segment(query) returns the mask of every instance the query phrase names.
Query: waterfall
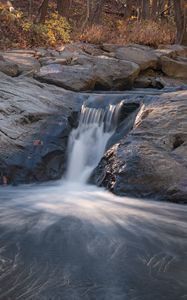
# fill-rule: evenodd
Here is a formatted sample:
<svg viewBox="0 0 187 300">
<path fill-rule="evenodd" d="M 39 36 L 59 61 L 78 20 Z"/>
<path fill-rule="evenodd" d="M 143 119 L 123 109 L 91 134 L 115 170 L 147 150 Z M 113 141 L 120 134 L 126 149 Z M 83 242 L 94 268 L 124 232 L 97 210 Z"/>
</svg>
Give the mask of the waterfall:
<svg viewBox="0 0 187 300">
<path fill-rule="evenodd" d="M 88 107 L 84 104 L 82 105 L 79 123 L 77 128 L 73 130 L 69 137 L 68 148 L 68 166 L 66 178 L 70 182 L 86 183 L 95 167 L 97 166 L 100 160 L 104 153 L 107 142 L 114 132 L 118 121 L 118 117 L 122 103 L 122 102 L 116 105 L 110 105 L 105 108 L 92 108 Z"/>
</svg>

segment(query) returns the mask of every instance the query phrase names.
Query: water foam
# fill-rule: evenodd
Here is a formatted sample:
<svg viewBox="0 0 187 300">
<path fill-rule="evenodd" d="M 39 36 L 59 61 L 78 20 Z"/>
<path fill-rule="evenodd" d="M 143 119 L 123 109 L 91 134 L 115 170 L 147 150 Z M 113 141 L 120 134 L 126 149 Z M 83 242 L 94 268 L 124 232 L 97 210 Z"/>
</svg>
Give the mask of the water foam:
<svg viewBox="0 0 187 300">
<path fill-rule="evenodd" d="M 118 116 L 121 108 L 121 103 L 115 105 L 110 105 L 106 108 L 91 108 L 86 106 L 85 104 L 82 106 L 80 118 L 78 127 L 72 131 L 70 135 L 68 147 L 68 168 L 66 177 L 67 181 L 72 182 L 86 183 L 88 179 L 92 172 L 99 162 L 104 153 L 107 142 L 114 132 L 116 128 L 118 120 Z"/>
</svg>

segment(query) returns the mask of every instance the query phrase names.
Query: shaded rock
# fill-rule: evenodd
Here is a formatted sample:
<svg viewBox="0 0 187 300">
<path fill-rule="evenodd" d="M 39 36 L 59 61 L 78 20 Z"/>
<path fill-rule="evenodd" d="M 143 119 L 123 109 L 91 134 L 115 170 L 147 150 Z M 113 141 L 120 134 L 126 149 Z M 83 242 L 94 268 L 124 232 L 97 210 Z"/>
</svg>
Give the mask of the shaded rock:
<svg viewBox="0 0 187 300">
<path fill-rule="evenodd" d="M 181 59 L 175 60 L 164 56 L 162 57 L 161 58 L 161 63 L 162 71 L 168 76 L 176 78 L 182 78 L 187 79 L 187 61 Z"/>
<path fill-rule="evenodd" d="M 8 77 L 1 72 L 0 79 L 0 183 L 4 183 L 5 177 L 8 183 L 18 183 L 48 180 L 60 178 L 65 168 L 65 161 L 67 142 L 68 136 L 75 117 L 75 113 L 79 111 L 82 99 L 72 93 L 56 87 L 40 83 L 30 78 L 20 79 L 18 76 L 16 79 Z"/>
<path fill-rule="evenodd" d="M 35 75 L 37 79 L 50 83 L 52 83 L 62 87 L 76 91 L 90 90 L 94 89 L 98 89 L 115 90 L 120 89 L 120 90 L 131 87 L 134 80 L 138 75 L 140 70 L 137 64 L 130 62 L 126 61 L 122 61 L 104 56 L 95 56 L 93 57 L 89 55 L 79 55 L 73 59 L 70 66 L 64 66 L 57 64 L 51 64 L 45 67 L 41 68 L 39 73 Z"/>
<path fill-rule="evenodd" d="M 162 89 L 166 84 L 164 80 L 162 79 L 164 78 L 156 77 L 150 77 L 140 76 L 134 81 L 134 85 L 132 85 L 136 88 L 155 88 Z"/>
<path fill-rule="evenodd" d="M 7 75 L 10 76 L 15 77 L 13 76 L 17 76 L 19 72 L 18 65 L 14 63 L 7 61 L 4 60 L 4 58 L 2 59 L 0 59 L 0 72 L 2 72 Z"/>
<path fill-rule="evenodd" d="M 153 50 L 154 54 L 159 58 L 163 56 L 172 57 L 170 58 L 175 58 L 177 55 L 176 51 L 175 51 L 171 49 L 167 49 L 163 48 L 164 49 L 159 49 Z"/>
<path fill-rule="evenodd" d="M 121 195 L 125 195 L 129 194 L 138 197 L 157 198 L 177 202 L 187 202 L 187 187 L 186 185 L 187 179 L 187 121 L 186 117 L 187 111 L 187 90 L 164 94 L 159 97 L 154 97 L 151 104 L 143 105 L 136 118 L 134 125 L 133 130 L 124 136 L 113 146 L 109 149 L 94 172 L 93 181 L 98 184 L 106 187 L 111 190 L 116 194 Z"/>
<path fill-rule="evenodd" d="M 162 49 L 167 49 L 173 51 L 173 54 L 180 56 L 182 56 L 187 57 L 187 47 L 185 46 L 180 45 L 176 44 L 172 45 L 159 45 L 159 47 L 157 48 Z"/>
<path fill-rule="evenodd" d="M 46 82 L 61 87 L 71 90 L 77 91 L 90 90 L 94 88 L 95 82 L 95 76 L 90 66 L 65 66 L 58 64 L 51 64 L 41 68 L 39 73 L 35 75 L 35 78 L 43 82 Z"/>
<path fill-rule="evenodd" d="M 28 52 L 25 50 L 13 50 L 15 51 L 6 52 L 2 53 L 2 57 L 3 55 L 4 59 L 10 62 L 18 65 L 19 74 L 20 73 L 27 72 L 31 72 L 33 73 L 39 70 L 40 66 L 40 64 L 36 58 L 34 57 L 35 53 L 35 51 L 28 51 Z"/>
</svg>

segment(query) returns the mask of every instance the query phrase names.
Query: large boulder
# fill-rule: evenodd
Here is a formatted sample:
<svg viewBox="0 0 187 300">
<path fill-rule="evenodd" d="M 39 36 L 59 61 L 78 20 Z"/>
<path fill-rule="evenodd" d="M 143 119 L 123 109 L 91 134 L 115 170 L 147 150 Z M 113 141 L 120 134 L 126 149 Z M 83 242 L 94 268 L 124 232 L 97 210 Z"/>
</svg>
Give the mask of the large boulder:
<svg viewBox="0 0 187 300">
<path fill-rule="evenodd" d="M 53 84 L 57 86 L 65 88 L 69 90 L 77 91 L 90 90 L 94 88 L 95 82 L 95 78 L 94 73 L 90 66 L 67 66 L 60 64 L 49 64 L 49 65 L 41 67 L 40 72 L 36 74 L 35 73 L 35 78 L 42 82 Z"/>
<path fill-rule="evenodd" d="M 2 52 L 1 54 L 4 58 L 5 60 L 11 62 L 9 63 L 16 64 L 18 67 L 19 73 L 28 73 L 28 72 L 32 74 L 40 69 L 40 65 L 39 61 L 35 58 L 35 51 L 30 50 L 11 50 L 13 51 Z"/>
<path fill-rule="evenodd" d="M 176 78 L 182 78 L 187 79 L 187 59 L 180 59 L 179 57 L 176 59 L 175 60 L 165 56 L 164 56 L 160 58 L 161 62 L 161 67 L 163 72 L 168 76 Z"/>
<path fill-rule="evenodd" d="M 10 62 L 0 58 L 0 72 L 1 72 L 9 76 L 10 76 L 14 77 L 18 75 L 19 73 L 18 65 L 14 63 Z"/>
<path fill-rule="evenodd" d="M 180 56 L 187 57 L 187 47 L 185 46 L 183 46 L 178 44 L 174 44 L 172 45 L 159 45 L 158 50 L 168 50 L 173 52 L 173 55 L 177 56 L 175 55 Z"/>
<path fill-rule="evenodd" d="M 80 104 L 77 100 L 78 96 L 73 93 L 53 86 L 40 83 L 30 78 L 12 78 L 0 73 L 0 183 L 14 183 L 40 181 L 55 179 L 60 178 L 65 168 L 67 140 L 76 115 L 80 108 Z"/>
<path fill-rule="evenodd" d="M 114 55 L 117 59 L 129 61 L 133 62 L 139 65 L 140 69 L 143 70 L 150 68 L 154 68 L 154 70 L 157 66 L 158 57 L 157 56 L 151 48 L 143 46 L 137 45 L 133 45 L 133 44 L 125 46 L 121 46 L 106 44 L 102 45 L 102 49 L 109 52 L 109 51 L 114 53 Z"/>
<path fill-rule="evenodd" d="M 106 187 L 118 195 L 125 195 L 130 194 L 137 197 L 157 198 L 171 201 L 182 202 L 187 202 L 187 120 L 186 116 L 187 112 L 187 90 L 175 92 L 161 95 L 160 97 L 154 97 L 151 103 L 142 106 L 135 120 L 133 130 L 128 134 L 121 136 L 121 140 L 117 142 L 114 146 L 110 147 L 94 172 L 92 179 L 95 183 Z"/>
<path fill-rule="evenodd" d="M 129 88 L 132 86 L 133 82 L 138 75 L 140 70 L 139 66 L 135 63 L 123 60 L 121 61 L 117 59 L 112 58 L 105 56 L 78 55 L 72 58 L 70 65 L 65 66 L 61 64 L 52 64 L 42 67 L 38 73 L 34 76 L 40 81 L 54 84 L 71 90 L 78 91 L 83 91 L 97 89 L 116 90 L 120 90 Z"/>
</svg>

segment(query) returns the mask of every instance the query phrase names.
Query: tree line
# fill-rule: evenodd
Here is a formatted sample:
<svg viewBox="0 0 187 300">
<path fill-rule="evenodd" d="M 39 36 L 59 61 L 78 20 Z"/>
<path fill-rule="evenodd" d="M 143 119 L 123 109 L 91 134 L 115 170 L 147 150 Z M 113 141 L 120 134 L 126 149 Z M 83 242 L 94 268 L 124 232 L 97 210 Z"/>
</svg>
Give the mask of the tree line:
<svg viewBox="0 0 187 300">
<path fill-rule="evenodd" d="M 176 43 L 187 45 L 187 0 L 41 0 L 40 5 L 37 6 L 38 1 L 34 0 L 27 0 L 28 8 L 28 15 L 34 8 L 36 15 L 37 23 L 45 23 L 48 14 L 48 10 L 51 3 L 56 4 L 56 10 L 59 15 L 64 17 L 68 20 L 72 20 L 72 10 L 76 5 L 78 3 L 82 5 L 82 13 L 80 29 L 81 30 L 89 26 L 96 25 L 101 25 L 103 22 L 103 15 L 115 16 L 126 20 L 130 20 L 132 19 L 140 21 L 145 20 L 149 20 L 157 22 L 170 22 L 175 24 L 176 28 Z M 16 4 L 19 0 L 5 1 L 7 0 L 0 0 L 0 2 L 7 2 L 10 6 Z"/>
<path fill-rule="evenodd" d="M 176 38 L 176 43 L 187 45 L 187 0 L 121 0 L 117 1 L 119 10 L 111 10 L 107 9 L 107 4 L 111 2 L 106 0 L 87 0 L 83 1 L 86 8 L 85 11 L 85 18 L 83 21 L 83 26 L 97 24 L 102 24 L 102 17 L 103 11 L 107 14 L 113 14 L 118 15 L 127 19 L 133 17 L 139 20 L 147 20 L 151 19 L 156 21 L 158 20 L 167 21 L 168 19 L 173 17 L 175 21 L 177 31 Z M 57 10 L 59 14 L 69 19 L 71 10 L 74 0 L 56 0 Z M 38 15 L 39 13 L 39 22 L 45 22 L 48 7 L 50 0 L 43 0 L 39 8 Z M 31 2 L 33 0 L 28 0 Z"/>
</svg>

